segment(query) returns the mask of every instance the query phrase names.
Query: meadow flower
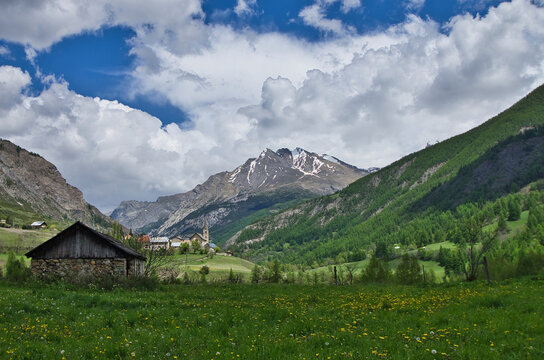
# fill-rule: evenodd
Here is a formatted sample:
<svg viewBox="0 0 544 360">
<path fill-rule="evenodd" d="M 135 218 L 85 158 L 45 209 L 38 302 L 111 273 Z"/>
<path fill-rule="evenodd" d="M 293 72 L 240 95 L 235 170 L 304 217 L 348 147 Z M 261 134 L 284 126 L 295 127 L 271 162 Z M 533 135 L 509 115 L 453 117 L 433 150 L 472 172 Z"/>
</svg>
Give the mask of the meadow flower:
<svg viewBox="0 0 544 360">
<path fill-rule="evenodd" d="M 436 354 L 438 352 L 434 349 L 432 349 L 431 352 L 432 354 Z"/>
</svg>

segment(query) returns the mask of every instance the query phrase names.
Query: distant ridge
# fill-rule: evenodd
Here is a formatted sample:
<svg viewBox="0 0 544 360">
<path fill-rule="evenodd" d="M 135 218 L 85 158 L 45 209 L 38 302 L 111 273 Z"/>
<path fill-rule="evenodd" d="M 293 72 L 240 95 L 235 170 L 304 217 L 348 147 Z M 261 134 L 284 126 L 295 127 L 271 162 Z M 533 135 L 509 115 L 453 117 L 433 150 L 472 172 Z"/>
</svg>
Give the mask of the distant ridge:
<svg viewBox="0 0 544 360">
<path fill-rule="evenodd" d="M 265 148 L 257 158 L 250 159 L 232 171 L 219 173 L 211 176 L 207 181 L 186 193 L 160 197 L 154 202 L 125 201 L 112 213 L 112 217 L 124 225 L 137 231 L 141 230 L 155 234 L 172 236 L 193 231 L 200 228 L 204 218 L 207 217 L 214 233 L 225 231 L 224 227 L 239 224 L 238 220 L 249 217 L 260 211 L 279 209 L 299 201 L 320 195 L 329 194 L 342 189 L 350 183 L 371 172 L 348 164 L 332 156 L 321 155 L 298 148 L 291 150 L 283 148 L 276 151 Z"/>
</svg>

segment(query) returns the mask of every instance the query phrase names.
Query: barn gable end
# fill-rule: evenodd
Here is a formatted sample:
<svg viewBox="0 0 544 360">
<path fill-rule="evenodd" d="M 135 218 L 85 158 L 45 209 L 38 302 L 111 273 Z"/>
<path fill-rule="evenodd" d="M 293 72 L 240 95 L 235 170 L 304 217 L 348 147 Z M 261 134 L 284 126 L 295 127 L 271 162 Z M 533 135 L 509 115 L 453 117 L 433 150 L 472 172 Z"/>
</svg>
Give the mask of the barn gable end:
<svg viewBox="0 0 544 360">
<path fill-rule="evenodd" d="M 108 275 L 117 276 L 143 275 L 144 263 L 146 258 L 129 247 L 107 235 L 99 233 L 79 222 L 76 223 L 26 254 L 27 257 L 31 257 L 31 267 L 33 274 L 40 276 L 55 274 L 62 277 L 69 276 L 104 276 Z"/>
</svg>

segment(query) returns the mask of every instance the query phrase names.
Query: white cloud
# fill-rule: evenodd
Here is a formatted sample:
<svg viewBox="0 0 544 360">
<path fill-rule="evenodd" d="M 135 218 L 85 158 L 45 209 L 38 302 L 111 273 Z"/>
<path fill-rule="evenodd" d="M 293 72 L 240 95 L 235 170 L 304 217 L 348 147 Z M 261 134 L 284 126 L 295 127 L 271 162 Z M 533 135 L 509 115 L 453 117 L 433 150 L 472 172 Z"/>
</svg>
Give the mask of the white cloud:
<svg viewBox="0 0 544 360">
<path fill-rule="evenodd" d="M 411 10 L 418 10 L 422 8 L 425 4 L 425 1 L 427 0 L 408 0 L 406 4 L 406 7 Z"/>
<path fill-rule="evenodd" d="M 304 7 L 299 13 L 299 17 L 303 20 L 304 24 L 315 28 L 327 33 L 331 33 L 342 36 L 355 33 L 355 29 L 353 27 L 346 25 L 339 19 L 330 19 L 326 17 L 328 7 L 340 0 L 317 0 L 314 4 Z M 341 10 L 346 13 L 361 6 L 360 0 L 341 0 Z"/>
<path fill-rule="evenodd" d="M 68 90 L 67 84 L 53 80 L 50 88 L 36 97 L 24 95 L 31 78 L 18 68 L 0 67 L 0 99 L 12 96 L 0 104 L 2 135 L 54 162 L 69 181 L 83 190 L 87 199 L 106 210 L 124 199 L 152 199 L 157 195 L 189 190 L 215 172 L 230 170 L 266 147 L 272 148 L 301 146 L 312 151 L 331 154 L 359 166 L 384 166 L 405 154 L 423 147 L 428 141 L 441 140 L 475 126 L 504 109 L 544 80 L 544 11 L 527 0 L 514 0 L 489 11 L 486 17 L 459 16 L 451 20 L 444 34 L 435 23 L 412 16 L 404 23 L 380 33 L 364 36 L 351 34 L 317 43 L 310 43 L 277 33 L 258 34 L 249 30 L 237 31 L 225 26 L 208 26 L 199 18 L 199 2 L 191 8 L 171 11 L 175 15 L 151 8 L 122 11 L 124 3 L 117 2 L 108 10 L 116 23 L 132 24 L 138 34 L 131 44 L 138 61 L 126 90 L 134 94 L 158 96 L 181 108 L 191 116 L 190 124 L 164 126 L 159 120 L 147 114 L 115 102 L 84 97 Z"/>
<path fill-rule="evenodd" d="M 499 112 L 544 81 L 544 30 L 540 24 L 544 23 L 544 11 L 531 6 L 529 1 L 518 1 L 491 10 L 485 18 L 474 18 L 469 15 L 456 17 L 450 22 L 448 35 L 441 34 L 436 24 L 413 17 L 406 23 L 388 30 L 388 34 L 395 43 L 386 47 L 369 48 L 340 70 L 327 73 L 317 70 L 309 72 L 303 86 L 296 86 L 286 79 L 268 79 L 263 89 L 260 105 L 245 107 L 240 111 L 255 123 L 254 137 L 272 142 L 276 139 L 283 141 L 282 145 L 297 144 L 312 149 L 319 148 L 360 166 L 385 165 L 404 154 L 422 148 L 428 140 L 441 140 L 471 128 Z"/>
<path fill-rule="evenodd" d="M 11 52 L 10 52 L 9 48 L 8 48 L 5 46 L 0 46 L 0 56 L 5 57 L 9 56 Z"/>
<path fill-rule="evenodd" d="M 342 6 L 341 8 L 344 13 L 346 13 L 350 11 L 361 7 L 361 1 L 359 0 L 342 0 Z"/>
<path fill-rule="evenodd" d="M 38 50 L 46 49 L 56 42 L 68 36 L 88 31 L 95 31 L 104 26 L 124 25 L 136 28 L 140 34 L 153 35 L 161 34 L 161 36 L 173 29 L 182 33 L 190 38 L 183 40 L 181 35 L 178 40 L 185 45 L 199 39 L 190 36 L 196 34 L 195 25 L 199 23 L 198 17 L 203 16 L 199 0 L 184 0 L 182 4 L 176 0 L 159 0 L 155 1 L 139 0 L 117 0 L 113 2 L 106 0 L 87 1 L 83 2 L 75 0 L 14 1 L 10 0 L 2 3 L 2 10 L 0 14 L 0 38 L 10 41 L 24 44 Z"/>
<path fill-rule="evenodd" d="M 255 13 L 254 7 L 256 4 L 256 0 L 238 0 L 236 5 L 234 9 L 234 12 L 239 16 L 243 16 L 254 15 Z"/>
<path fill-rule="evenodd" d="M 341 20 L 335 19 L 327 19 L 325 11 L 320 5 L 315 4 L 310 6 L 303 8 L 299 14 L 305 24 L 326 32 L 330 32 L 335 34 L 342 35 L 346 33 L 346 29 L 344 25 Z"/>
<path fill-rule="evenodd" d="M 149 115 L 116 102 L 81 96 L 69 90 L 66 83 L 54 83 L 36 98 L 19 93 L 20 99 L 12 104 L 2 118 L 2 136 L 11 140 L 19 145 L 39 153 L 55 164 L 66 178 L 83 189 L 86 199 L 103 208 L 110 208 L 122 200 L 136 197 L 154 198 L 157 193 L 171 193 L 194 185 L 191 176 L 203 177 L 199 172 L 189 172 L 185 164 L 193 158 L 191 151 L 200 148 L 204 154 L 209 150 L 209 142 L 202 134 L 194 131 L 181 131 L 175 124 L 163 128 L 160 120 Z M 15 68 L 4 66 L 0 68 L 0 94 L 4 95 L 9 90 L 18 91 L 28 84 L 28 75 Z M 202 156 L 194 156 L 195 160 L 202 160 Z"/>
<path fill-rule="evenodd" d="M 0 114 L 21 103 L 21 97 L 20 95 L 24 88 L 28 86 L 31 82 L 30 75 L 18 68 L 10 66 L 0 66 Z"/>
</svg>

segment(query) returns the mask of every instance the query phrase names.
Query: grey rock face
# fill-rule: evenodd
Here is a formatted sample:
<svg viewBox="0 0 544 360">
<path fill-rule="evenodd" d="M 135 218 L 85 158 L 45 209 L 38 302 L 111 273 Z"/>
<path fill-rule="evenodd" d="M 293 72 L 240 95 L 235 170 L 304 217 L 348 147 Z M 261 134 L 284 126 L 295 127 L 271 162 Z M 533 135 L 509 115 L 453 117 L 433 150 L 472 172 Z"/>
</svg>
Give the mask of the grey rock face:
<svg viewBox="0 0 544 360">
<path fill-rule="evenodd" d="M 65 218 L 82 221 L 90 224 L 93 217 L 108 222 L 112 220 L 101 214 L 97 209 L 86 202 L 81 191 L 75 187 L 67 183 L 55 166 L 37 154 L 32 153 L 6 140 L 0 140 L 0 194 L 3 200 L 21 208 L 28 207 L 37 213 L 47 215 L 55 219 L 61 220 Z"/>
</svg>

